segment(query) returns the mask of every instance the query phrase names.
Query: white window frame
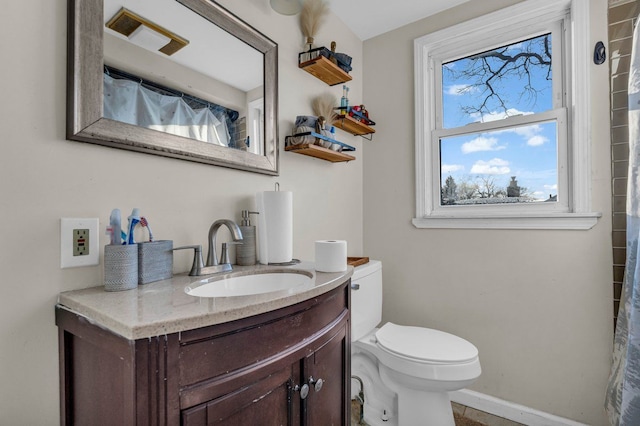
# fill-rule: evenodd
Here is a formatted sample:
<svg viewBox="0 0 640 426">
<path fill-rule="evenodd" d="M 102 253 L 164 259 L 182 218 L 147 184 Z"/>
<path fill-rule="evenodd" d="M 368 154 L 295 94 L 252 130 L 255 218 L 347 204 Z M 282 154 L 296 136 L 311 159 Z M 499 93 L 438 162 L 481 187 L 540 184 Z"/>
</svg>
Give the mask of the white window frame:
<svg viewBox="0 0 640 426">
<path fill-rule="evenodd" d="M 247 130 L 247 134 L 250 138 L 250 146 L 247 151 L 260 155 L 264 155 L 264 130 L 263 126 L 264 120 L 264 98 L 258 98 L 248 103 L 247 122 L 246 121 Z"/>
<path fill-rule="evenodd" d="M 414 55 L 416 102 L 416 216 L 412 223 L 418 228 L 567 229 L 590 229 L 596 224 L 600 213 L 591 212 L 590 94 L 589 73 L 590 59 L 588 2 L 581 0 L 538 0 L 523 2 L 496 12 L 414 39 Z M 508 44 L 516 40 L 550 32 L 552 26 L 561 37 L 552 37 L 553 50 L 563 49 L 562 71 L 559 66 L 553 69 L 554 89 L 561 88 L 554 98 L 553 109 L 536 116 L 556 122 L 558 131 L 558 203 L 533 203 L 451 206 L 440 206 L 440 170 L 439 137 L 450 135 L 449 129 L 442 129 L 440 113 L 442 109 L 441 90 L 441 64 L 484 50 Z M 484 123 L 475 123 L 465 126 L 465 133 L 479 133 L 497 124 L 493 122 L 488 125 Z M 499 125 L 510 126 L 527 124 L 528 117 L 511 117 L 502 121 Z M 558 79 L 564 83 L 557 85 Z"/>
</svg>

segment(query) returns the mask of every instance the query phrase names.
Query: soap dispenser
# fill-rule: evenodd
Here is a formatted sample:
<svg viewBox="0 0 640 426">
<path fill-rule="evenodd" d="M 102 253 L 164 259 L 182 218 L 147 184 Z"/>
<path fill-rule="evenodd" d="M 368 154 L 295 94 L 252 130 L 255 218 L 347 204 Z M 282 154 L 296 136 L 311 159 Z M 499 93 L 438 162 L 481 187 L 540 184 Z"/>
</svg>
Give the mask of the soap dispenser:
<svg viewBox="0 0 640 426">
<path fill-rule="evenodd" d="M 239 227 L 242 233 L 243 237 L 242 243 L 236 247 L 236 263 L 243 266 L 254 265 L 257 263 L 256 248 L 256 227 L 251 225 L 250 220 L 250 214 L 258 214 L 260 213 L 246 210 L 241 211 L 242 219 L 241 224 Z"/>
</svg>

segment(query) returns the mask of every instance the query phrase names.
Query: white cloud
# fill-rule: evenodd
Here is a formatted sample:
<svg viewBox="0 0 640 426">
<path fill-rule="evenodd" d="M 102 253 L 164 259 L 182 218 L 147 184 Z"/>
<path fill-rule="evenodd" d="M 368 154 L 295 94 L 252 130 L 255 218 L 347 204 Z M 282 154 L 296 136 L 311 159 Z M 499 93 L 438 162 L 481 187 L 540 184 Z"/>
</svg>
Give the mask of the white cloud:
<svg viewBox="0 0 640 426">
<path fill-rule="evenodd" d="M 537 135 L 530 137 L 527 141 L 527 145 L 532 146 L 539 146 L 544 144 L 544 143 L 549 141 L 550 140 L 546 137 L 542 135 Z"/>
<path fill-rule="evenodd" d="M 542 127 L 537 124 L 532 125 L 510 129 L 509 129 L 504 132 L 513 132 L 520 136 L 527 138 L 532 138 L 538 134 L 542 131 Z"/>
<path fill-rule="evenodd" d="M 473 152 L 492 151 L 502 150 L 507 147 L 503 145 L 498 145 L 498 138 L 480 136 L 470 141 L 463 144 L 461 149 L 464 154 L 468 154 Z"/>
<path fill-rule="evenodd" d="M 459 96 L 462 95 L 472 93 L 478 91 L 475 87 L 463 84 L 458 84 L 454 85 L 448 86 L 445 93 L 449 95 Z"/>
<path fill-rule="evenodd" d="M 497 130 L 490 133 L 493 135 L 497 135 L 509 133 L 515 134 L 524 138 L 528 146 L 540 146 L 549 141 L 548 138 L 540 134 L 543 130 L 542 126 L 538 124 L 531 124 L 533 125 Z M 480 114 L 470 114 L 475 118 L 480 117 L 480 122 L 491 122 L 518 115 L 529 115 L 534 113 L 532 112 L 524 112 L 514 109 L 510 109 L 505 112 L 494 112 L 480 116 Z M 475 151 L 483 150 L 484 151 L 495 150 L 497 149 L 479 149 Z M 499 149 L 503 149 L 506 147 L 496 145 Z M 489 138 L 494 140 L 496 138 Z"/>
<path fill-rule="evenodd" d="M 548 198 L 550 194 L 542 192 L 543 191 L 536 191 L 531 194 L 534 199 L 539 200 L 544 200 Z"/>
<path fill-rule="evenodd" d="M 442 164 L 441 167 L 441 172 L 442 174 L 446 174 L 462 170 L 464 170 L 464 166 L 463 165 L 451 164 Z"/>
<path fill-rule="evenodd" d="M 484 123 L 489 122 L 500 120 L 510 117 L 522 115 L 528 115 L 535 114 L 531 112 L 520 111 L 514 108 L 511 108 L 506 111 L 494 111 L 489 113 L 483 114 L 479 113 L 475 113 L 469 114 L 476 120 Z"/>
<path fill-rule="evenodd" d="M 558 186 L 556 185 L 558 184 L 555 184 L 551 185 L 544 185 L 544 187 L 546 190 L 557 191 Z"/>
<path fill-rule="evenodd" d="M 499 175 L 510 174 L 509 162 L 505 160 L 497 158 L 495 158 L 488 161 L 477 161 L 473 166 L 471 170 L 471 174 L 480 174 Z"/>
</svg>

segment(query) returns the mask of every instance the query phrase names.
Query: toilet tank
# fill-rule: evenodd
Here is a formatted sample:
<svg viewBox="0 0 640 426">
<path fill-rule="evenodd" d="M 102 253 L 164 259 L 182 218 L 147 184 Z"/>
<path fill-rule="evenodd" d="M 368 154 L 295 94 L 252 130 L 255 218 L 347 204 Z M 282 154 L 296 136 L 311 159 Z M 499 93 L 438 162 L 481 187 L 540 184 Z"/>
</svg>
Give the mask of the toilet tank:
<svg viewBox="0 0 640 426">
<path fill-rule="evenodd" d="M 352 276 L 351 299 L 351 336 L 353 342 L 363 337 L 377 326 L 381 322 L 382 304 L 382 269 L 381 262 L 376 260 L 372 260 L 365 264 L 354 268 L 354 272 Z"/>
</svg>

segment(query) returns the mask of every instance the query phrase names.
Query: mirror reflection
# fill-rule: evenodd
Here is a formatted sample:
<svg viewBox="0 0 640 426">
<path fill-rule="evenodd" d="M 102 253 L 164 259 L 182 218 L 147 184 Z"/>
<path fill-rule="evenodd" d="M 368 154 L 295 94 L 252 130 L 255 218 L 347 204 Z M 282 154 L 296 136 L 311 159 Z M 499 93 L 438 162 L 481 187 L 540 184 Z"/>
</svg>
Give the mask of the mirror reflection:
<svg viewBox="0 0 640 426">
<path fill-rule="evenodd" d="M 263 54 L 175 0 L 104 0 L 103 20 L 104 24 L 104 117 L 110 119 L 215 145 L 264 155 L 264 61 Z"/>
</svg>

